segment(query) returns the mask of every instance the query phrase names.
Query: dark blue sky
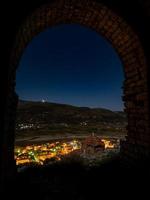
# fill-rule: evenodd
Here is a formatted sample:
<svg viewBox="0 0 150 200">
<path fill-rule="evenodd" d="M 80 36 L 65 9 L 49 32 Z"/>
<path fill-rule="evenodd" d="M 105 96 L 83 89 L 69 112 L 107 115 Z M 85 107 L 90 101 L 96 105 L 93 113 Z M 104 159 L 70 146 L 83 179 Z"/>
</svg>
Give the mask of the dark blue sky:
<svg viewBox="0 0 150 200">
<path fill-rule="evenodd" d="M 70 104 L 79 106 L 100 107 L 107 108 L 113 110 L 123 110 L 123 104 L 121 99 L 122 93 L 122 89 L 121 89 L 124 77 L 122 64 L 117 54 L 111 45 L 101 36 L 92 30 L 88 28 L 78 25 L 60 25 L 48 29 L 38 35 L 30 42 L 21 59 L 17 73 L 16 90 L 19 95 L 20 99 L 33 100 L 35 101 L 45 99 L 46 101 Z"/>
</svg>

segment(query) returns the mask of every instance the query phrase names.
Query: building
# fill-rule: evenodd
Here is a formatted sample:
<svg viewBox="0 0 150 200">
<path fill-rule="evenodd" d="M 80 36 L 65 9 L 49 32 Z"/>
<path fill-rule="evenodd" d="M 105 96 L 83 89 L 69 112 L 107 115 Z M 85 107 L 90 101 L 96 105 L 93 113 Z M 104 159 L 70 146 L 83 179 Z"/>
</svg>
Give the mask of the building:
<svg viewBox="0 0 150 200">
<path fill-rule="evenodd" d="M 99 137 L 94 135 L 94 133 L 92 133 L 92 135 L 88 137 L 83 141 L 82 145 L 82 149 L 83 153 L 88 154 L 93 154 L 98 153 L 104 150 L 105 148 L 105 144 Z"/>
</svg>

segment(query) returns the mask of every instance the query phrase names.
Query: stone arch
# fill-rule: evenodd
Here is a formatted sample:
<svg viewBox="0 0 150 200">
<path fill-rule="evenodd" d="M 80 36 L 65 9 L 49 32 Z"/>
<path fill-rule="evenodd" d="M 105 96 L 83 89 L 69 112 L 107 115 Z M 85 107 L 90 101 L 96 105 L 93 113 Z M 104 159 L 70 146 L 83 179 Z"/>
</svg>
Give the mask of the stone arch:
<svg viewBox="0 0 150 200">
<path fill-rule="evenodd" d="M 45 5 L 36 10 L 24 21 L 17 34 L 10 60 L 9 83 L 9 89 L 8 93 L 9 95 L 8 102 L 7 119 L 8 127 L 6 131 L 14 133 L 14 121 L 16 109 L 17 99 L 15 92 L 15 75 L 19 60 L 25 48 L 33 37 L 48 27 L 64 23 L 68 24 L 71 23 L 76 23 L 93 29 L 104 36 L 112 45 L 116 50 L 122 61 L 124 67 L 125 79 L 123 87 L 124 89 L 124 94 L 123 98 L 128 120 L 127 132 L 128 130 L 126 141 L 121 143 L 121 153 L 124 158 L 134 163 L 137 160 L 143 159 L 149 156 L 150 147 L 149 126 L 149 119 L 148 90 L 147 65 L 143 50 L 138 37 L 131 28 L 124 20 L 102 4 L 87 0 L 58 0 L 58 1 Z M 13 151 L 12 138 L 9 143 L 11 152 Z"/>
</svg>

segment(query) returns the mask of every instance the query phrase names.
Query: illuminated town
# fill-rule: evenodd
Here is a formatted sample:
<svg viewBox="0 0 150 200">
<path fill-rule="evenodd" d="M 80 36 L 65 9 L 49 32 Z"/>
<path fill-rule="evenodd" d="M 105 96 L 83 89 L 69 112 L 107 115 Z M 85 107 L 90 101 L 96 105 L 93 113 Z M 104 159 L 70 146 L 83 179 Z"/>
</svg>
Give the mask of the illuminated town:
<svg viewBox="0 0 150 200">
<path fill-rule="evenodd" d="M 65 142 L 61 141 L 42 143 L 44 144 L 36 144 L 24 146 L 16 146 L 15 149 L 15 155 L 16 165 L 26 165 L 35 163 L 40 165 L 44 165 L 46 161 L 51 160 L 59 161 L 60 160 L 67 154 L 76 153 L 80 155 L 95 155 L 111 149 L 117 149 L 118 147 L 118 143 L 113 141 L 113 142 L 107 139 L 100 139 L 100 138 L 93 135 L 84 139 L 83 141 L 75 139 L 76 140 L 72 140 Z"/>
</svg>

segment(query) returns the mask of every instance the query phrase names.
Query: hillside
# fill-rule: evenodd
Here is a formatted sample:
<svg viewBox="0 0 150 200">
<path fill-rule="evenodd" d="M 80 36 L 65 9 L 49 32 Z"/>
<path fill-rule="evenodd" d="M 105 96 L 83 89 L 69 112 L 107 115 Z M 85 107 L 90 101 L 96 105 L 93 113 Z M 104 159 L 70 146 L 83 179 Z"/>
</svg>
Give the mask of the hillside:
<svg viewBox="0 0 150 200">
<path fill-rule="evenodd" d="M 78 107 L 69 105 L 52 103 L 45 102 L 47 103 L 38 102 L 24 101 L 20 101 L 18 105 L 17 116 L 17 123 L 46 123 L 65 123 L 74 124 L 82 122 L 87 122 L 91 123 L 100 122 L 124 122 L 126 121 L 126 117 L 124 112 L 118 111 L 120 112 L 114 112 L 110 110 L 106 109 L 98 108 Z"/>
<path fill-rule="evenodd" d="M 91 134 L 91 132 L 95 132 L 97 134 L 110 134 L 114 135 L 119 134 L 124 134 L 125 132 L 126 121 L 126 117 L 124 112 L 114 112 L 107 109 L 98 108 L 78 107 L 69 105 L 45 102 L 45 103 L 40 102 L 24 101 L 19 101 L 17 113 L 16 130 L 16 136 L 19 137 L 49 135 L 73 135 L 80 135 Z"/>
</svg>

